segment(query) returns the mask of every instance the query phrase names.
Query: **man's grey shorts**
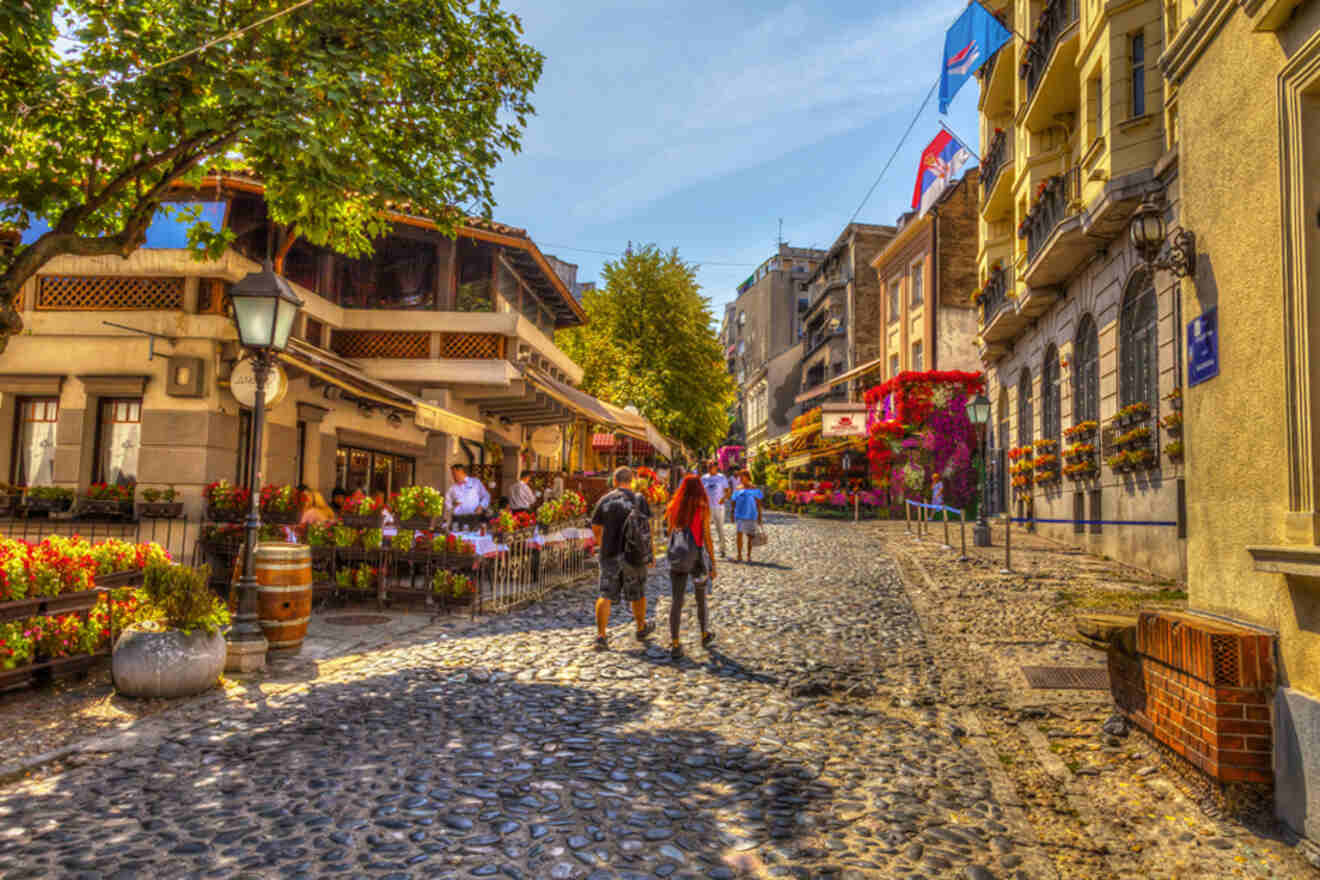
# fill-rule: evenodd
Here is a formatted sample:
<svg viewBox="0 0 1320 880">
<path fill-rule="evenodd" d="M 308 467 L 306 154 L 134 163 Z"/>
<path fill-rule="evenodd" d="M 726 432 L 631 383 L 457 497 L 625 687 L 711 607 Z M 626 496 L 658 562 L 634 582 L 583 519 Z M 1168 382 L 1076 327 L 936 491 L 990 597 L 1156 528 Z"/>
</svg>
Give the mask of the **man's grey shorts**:
<svg viewBox="0 0 1320 880">
<path fill-rule="evenodd" d="M 645 570 L 639 573 L 632 570 L 624 564 L 622 555 L 610 558 L 602 557 L 600 561 L 600 596 L 612 602 L 618 602 L 622 598 L 631 603 L 642 599 L 645 595 Z"/>
</svg>

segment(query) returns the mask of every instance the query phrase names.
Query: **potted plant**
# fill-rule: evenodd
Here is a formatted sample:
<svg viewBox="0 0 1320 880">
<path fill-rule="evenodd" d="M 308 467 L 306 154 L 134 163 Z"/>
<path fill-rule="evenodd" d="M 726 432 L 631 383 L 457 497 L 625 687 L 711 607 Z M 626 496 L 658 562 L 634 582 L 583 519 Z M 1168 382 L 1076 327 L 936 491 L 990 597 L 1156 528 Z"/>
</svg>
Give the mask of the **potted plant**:
<svg viewBox="0 0 1320 880">
<path fill-rule="evenodd" d="M 135 484 L 109 484 L 103 482 L 90 485 L 79 506 L 79 514 L 86 516 L 99 516 L 113 518 L 131 517 L 136 488 Z"/>
<path fill-rule="evenodd" d="M 1079 440 L 1088 438 L 1094 434 L 1098 427 L 1098 423 L 1093 420 L 1086 420 L 1064 430 L 1064 437 L 1070 440 Z"/>
<path fill-rule="evenodd" d="M 182 502 L 176 500 L 177 496 L 175 488 L 171 485 L 164 489 L 150 488 L 142 490 L 143 501 L 139 507 L 140 517 L 153 519 L 162 518 L 176 518 L 182 514 L 183 506 Z"/>
<path fill-rule="evenodd" d="M 1171 442 L 1165 445 L 1164 450 L 1165 454 L 1172 460 L 1179 461 L 1183 458 L 1184 449 L 1182 440 L 1178 439 Z"/>
<path fill-rule="evenodd" d="M 346 525 L 356 528 L 379 528 L 383 522 L 384 501 L 366 495 L 359 489 L 353 493 L 343 504 L 341 519 Z"/>
<path fill-rule="evenodd" d="M 249 490 L 236 487 L 226 480 L 222 479 L 206 485 L 203 492 L 207 507 L 206 518 L 213 522 L 242 522 L 246 517 L 250 503 L 251 495 Z"/>
<path fill-rule="evenodd" d="M 47 486 L 29 487 L 25 496 L 25 506 L 29 512 L 59 513 L 68 511 L 72 506 L 75 496 L 73 490 L 61 487 Z"/>
<path fill-rule="evenodd" d="M 1173 434 L 1177 434 L 1182 431 L 1183 417 L 1181 410 L 1175 410 L 1160 420 L 1160 424 Z"/>
<path fill-rule="evenodd" d="M 260 492 L 259 504 L 262 520 L 266 523 L 289 525 L 297 523 L 300 517 L 300 497 L 295 485 L 277 485 L 265 485 Z"/>
<path fill-rule="evenodd" d="M 444 505 L 444 496 L 435 488 L 428 486 L 409 486 L 392 495 L 389 506 L 400 528 L 416 531 L 430 529 L 435 519 L 443 515 Z"/>
<path fill-rule="evenodd" d="M 180 565 L 152 564 L 146 568 L 143 587 L 148 609 L 145 619 L 126 628 L 116 641 L 112 653 L 113 680 L 117 691 L 128 696 L 150 698 L 169 698 L 193 695 L 215 687 L 225 664 L 227 649 L 222 630 L 229 625 L 229 611 L 208 587 L 209 567 L 198 569 Z"/>
</svg>

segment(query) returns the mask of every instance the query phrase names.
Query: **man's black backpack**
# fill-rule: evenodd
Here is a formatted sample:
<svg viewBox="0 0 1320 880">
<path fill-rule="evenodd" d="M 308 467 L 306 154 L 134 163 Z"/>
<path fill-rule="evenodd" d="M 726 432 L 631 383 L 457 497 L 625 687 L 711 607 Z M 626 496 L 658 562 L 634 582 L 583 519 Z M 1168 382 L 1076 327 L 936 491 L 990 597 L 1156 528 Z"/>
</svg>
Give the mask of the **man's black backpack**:
<svg viewBox="0 0 1320 880">
<path fill-rule="evenodd" d="M 623 561 L 629 566 L 636 569 L 646 569 L 654 560 L 654 556 L 649 519 L 642 514 L 635 495 L 625 492 L 624 497 L 630 502 L 630 511 L 623 524 L 621 546 Z"/>
</svg>

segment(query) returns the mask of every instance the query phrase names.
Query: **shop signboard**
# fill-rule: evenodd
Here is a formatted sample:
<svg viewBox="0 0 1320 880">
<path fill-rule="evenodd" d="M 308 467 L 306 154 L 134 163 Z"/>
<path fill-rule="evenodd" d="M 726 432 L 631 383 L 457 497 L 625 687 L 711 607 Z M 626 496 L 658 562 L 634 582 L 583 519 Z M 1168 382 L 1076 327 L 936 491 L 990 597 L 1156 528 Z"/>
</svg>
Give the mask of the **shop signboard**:
<svg viewBox="0 0 1320 880">
<path fill-rule="evenodd" d="M 866 409 L 864 404 L 856 403 L 828 403 L 822 405 L 822 436 L 826 438 L 864 437 L 866 433 Z"/>
<path fill-rule="evenodd" d="M 252 361 L 244 358 L 236 364 L 231 373 L 229 381 L 229 391 L 240 405 L 250 408 L 255 404 L 256 392 L 256 381 Z M 269 370 L 265 385 L 265 409 L 269 410 L 283 400 L 288 390 L 288 377 L 279 365 L 275 364 Z"/>
</svg>

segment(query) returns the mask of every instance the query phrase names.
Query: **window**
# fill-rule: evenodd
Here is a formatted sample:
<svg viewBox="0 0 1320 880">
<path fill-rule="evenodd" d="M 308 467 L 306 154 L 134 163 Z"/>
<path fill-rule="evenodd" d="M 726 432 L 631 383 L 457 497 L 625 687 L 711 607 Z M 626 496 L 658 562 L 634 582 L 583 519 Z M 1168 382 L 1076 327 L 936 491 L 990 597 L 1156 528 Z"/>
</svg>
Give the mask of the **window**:
<svg viewBox="0 0 1320 880">
<path fill-rule="evenodd" d="M 1104 109 L 1103 70 L 1098 70 L 1096 76 L 1088 82 L 1088 92 L 1092 105 L 1092 117 L 1093 123 L 1089 138 L 1093 142 L 1104 135 Z"/>
<path fill-rule="evenodd" d="M 1130 281 L 1124 298 L 1120 320 L 1120 406 L 1126 406 L 1139 401 L 1154 403 L 1157 399 L 1158 353 L 1157 348 L 1157 308 L 1155 291 L 1149 274 L 1143 270 L 1136 273 Z"/>
<path fill-rule="evenodd" d="M 1098 534 L 1102 533 L 1101 521 L 1103 520 L 1102 513 L 1102 490 L 1098 489 L 1089 490 L 1090 514 L 1090 518 L 1092 522 L 1089 530 L 1091 534 Z"/>
<path fill-rule="evenodd" d="M 1018 446 L 1027 446 L 1031 444 L 1033 439 L 1032 384 L 1029 370 L 1023 369 L 1020 378 L 1018 388 Z"/>
<path fill-rule="evenodd" d="M 899 355 L 895 354 L 890 356 L 890 363 L 889 376 L 891 378 L 897 375 L 899 371 L 900 365 Z"/>
<path fill-rule="evenodd" d="M 1145 71 L 1144 48 L 1144 34 L 1138 33 L 1131 36 L 1131 69 L 1132 73 L 1131 82 L 1132 91 L 1131 100 L 1132 116 L 1136 118 L 1145 114 Z"/>
<path fill-rule="evenodd" d="M 100 402 L 97 441 L 97 451 L 93 481 L 119 485 L 133 484 L 137 479 L 141 433 L 141 398 L 123 398 L 119 399 L 104 399 Z"/>
<path fill-rule="evenodd" d="M 1061 405 L 1059 357 L 1057 348 L 1051 345 L 1046 351 L 1041 373 L 1042 395 L 1042 437 L 1057 440 L 1061 437 Z"/>
<path fill-rule="evenodd" d="M 911 369 L 918 372 L 923 370 L 922 349 L 922 341 L 917 341 L 912 344 L 912 350 Z"/>
<path fill-rule="evenodd" d="M 1098 344 L 1098 334 L 1094 320 L 1088 314 L 1081 321 L 1075 343 L 1073 362 L 1073 424 L 1091 420 L 1099 421 Z"/>
<path fill-rule="evenodd" d="M 1083 521 L 1086 519 L 1086 497 L 1084 492 L 1078 492 L 1074 494 L 1073 515 L 1074 522 L 1073 529 L 1074 534 L 1080 535 L 1085 533 L 1085 526 Z"/>
<path fill-rule="evenodd" d="M 484 243 L 460 236 L 457 247 L 458 268 L 455 310 L 465 312 L 495 312 L 494 292 L 495 280 L 493 276 L 494 254 L 490 247 Z"/>
<path fill-rule="evenodd" d="M 911 267 L 910 307 L 915 307 L 921 305 L 923 300 L 924 263 L 918 262 Z"/>
<path fill-rule="evenodd" d="M 250 410 L 242 409 L 239 414 L 239 421 L 237 451 L 237 460 L 235 486 L 247 487 L 251 463 L 250 459 L 252 434 L 252 414 Z"/>
<path fill-rule="evenodd" d="M 383 493 L 386 497 L 414 482 L 415 461 L 412 457 L 366 449 L 341 446 L 336 450 L 336 487 L 351 493 L 360 490 L 367 494 Z"/>
<path fill-rule="evenodd" d="M 901 312 L 901 279 L 896 279 L 891 284 L 889 294 L 889 319 L 891 323 L 899 320 Z"/>
<path fill-rule="evenodd" d="M 58 411 L 58 398 L 19 398 L 17 410 L 16 444 L 11 475 L 12 482 L 19 486 L 48 486 L 54 483 L 54 465 Z"/>
</svg>

